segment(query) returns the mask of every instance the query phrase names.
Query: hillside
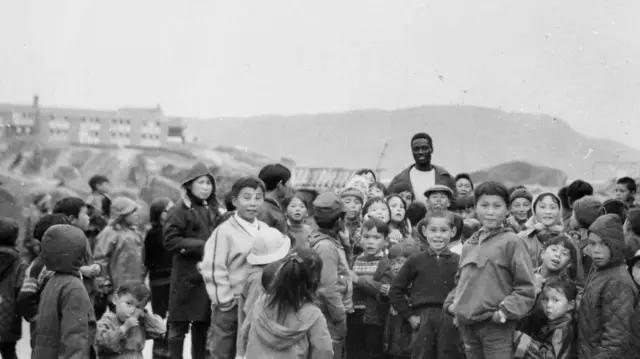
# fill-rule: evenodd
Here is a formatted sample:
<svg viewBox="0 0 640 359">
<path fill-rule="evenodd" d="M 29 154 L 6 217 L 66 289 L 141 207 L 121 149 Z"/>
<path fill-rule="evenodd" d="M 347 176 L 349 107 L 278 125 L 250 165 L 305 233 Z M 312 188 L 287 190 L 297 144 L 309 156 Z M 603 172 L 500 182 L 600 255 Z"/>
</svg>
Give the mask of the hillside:
<svg viewBox="0 0 640 359">
<path fill-rule="evenodd" d="M 510 185 L 524 184 L 527 185 L 534 184 L 546 187 L 551 187 L 558 188 L 564 185 L 567 178 L 567 176 L 563 171 L 543 166 L 538 166 L 528 163 L 519 161 L 515 161 L 497 165 L 484 170 L 472 172 L 470 175 L 475 184 L 489 180 L 498 181 Z"/>
<path fill-rule="evenodd" d="M 564 122 L 547 115 L 524 114 L 471 106 L 426 106 L 391 111 L 367 110 L 333 114 L 282 116 L 266 116 L 247 118 L 220 118 L 205 120 L 192 120 L 188 124 L 190 131 L 198 133 L 203 142 L 218 145 L 244 146 L 274 158 L 292 156 L 299 166 L 332 166 L 353 168 L 375 167 L 386 141 L 388 147 L 381 166 L 387 170 L 384 177 L 391 177 L 412 162 L 408 141 L 414 133 L 422 131 L 430 133 L 434 139 L 434 161 L 454 173 L 465 171 L 471 172 L 514 160 L 524 161 L 565 171 L 570 179 L 579 177 L 591 180 L 594 162 L 638 161 L 640 152 L 614 141 L 588 138 L 574 130 Z"/>
</svg>

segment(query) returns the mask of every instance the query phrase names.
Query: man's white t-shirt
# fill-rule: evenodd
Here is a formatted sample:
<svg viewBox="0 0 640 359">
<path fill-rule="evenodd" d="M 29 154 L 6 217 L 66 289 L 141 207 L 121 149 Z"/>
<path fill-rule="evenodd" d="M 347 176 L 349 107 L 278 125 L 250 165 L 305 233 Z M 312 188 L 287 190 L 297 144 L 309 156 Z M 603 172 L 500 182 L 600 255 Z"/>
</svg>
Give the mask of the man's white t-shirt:
<svg viewBox="0 0 640 359">
<path fill-rule="evenodd" d="M 434 186 L 435 186 L 435 171 L 433 168 L 429 171 L 422 171 L 418 170 L 413 166 L 410 171 L 410 178 L 411 184 L 413 188 L 415 200 L 419 201 L 426 206 L 426 197 L 424 196 L 424 192 Z"/>
</svg>

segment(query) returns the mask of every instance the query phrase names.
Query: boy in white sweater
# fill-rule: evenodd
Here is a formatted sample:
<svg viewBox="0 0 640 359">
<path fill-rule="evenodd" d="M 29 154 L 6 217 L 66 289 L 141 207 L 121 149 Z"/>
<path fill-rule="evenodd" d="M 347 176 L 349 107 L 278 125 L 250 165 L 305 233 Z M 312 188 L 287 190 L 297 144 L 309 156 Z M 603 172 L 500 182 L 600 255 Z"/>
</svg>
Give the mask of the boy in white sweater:
<svg viewBox="0 0 640 359">
<path fill-rule="evenodd" d="M 265 186 L 262 181 L 254 177 L 246 177 L 238 180 L 232 187 L 231 194 L 233 204 L 236 208 L 236 213 L 217 227 L 205 244 L 203 259 L 199 266 L 208 293 L 212 302 L 212 316 L 208 346 L 211 351 L 211 359 L 234 359 L 236 350 L 236 340 L 238 329 L 238 307 L 237 298 L 242 292 L 243 286 L 252 271 L 252 267 L 247 261 L 247 257 L 251 251 L 254 238 L 262 228 L 269 227 L 257 219 L 258 211 L 264 200 Z"/>
</svg>

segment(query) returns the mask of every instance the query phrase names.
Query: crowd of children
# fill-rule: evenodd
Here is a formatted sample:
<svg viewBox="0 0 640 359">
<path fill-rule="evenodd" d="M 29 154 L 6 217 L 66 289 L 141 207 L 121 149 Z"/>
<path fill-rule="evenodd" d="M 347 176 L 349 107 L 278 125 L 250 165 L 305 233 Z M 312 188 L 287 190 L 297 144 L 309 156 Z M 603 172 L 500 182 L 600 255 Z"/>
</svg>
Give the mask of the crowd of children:
<svg viewBox="0 0 640 359">
<path fill-rule="evenodd" d="M 545 192 L 534 197 L 524 185 L 510 188 L 491 180 L 475 186 L 469 174 L 451 177 L 442 168 L 436 168 L 439 180 L 427 186 L 416 185 L 413 169 L 406 169 L 388 188 L 377 181 L 374 171 L 362 170 L 340 191 L 327 191 L 311 198 L 290 188 L 291 171 L 282 165 L 268 165 L 257 175 L 238 179 L 219 204 L 215 178 L 204 164 L 197 164 L 183 177 L 181 199 L 156 198 L 150 206 L 151 228 L 139 228 L 137 201 L 124 197 L 110 199 L 108 178 L 98 175 L 89 181 L 94 192 L 90 200 L 68 197 L 53 204 L 47 194 L 36 197 L 23 244 L 16 243 L 20 227 L 16 221 L 0 218 L 0 357 L 17 358 L 16 343 L 21 337 L 22 317 L 30 323 L 32 358 L 141 358 L 146 341 L 153 340 L 153 358 L 183 358 L 185 337 L 190 331 L 192 359 L 223 359 L 302 358 L 325 359 L 481 358 L 566 359 L 640 358 L 640 208 L 635 208 L 636 182 L 627 177 L 618 180 L 614 199 L 602 202 L 594 197 L 592 186 L 578 179 L 557 193 Z M 418 162 L 430 148 L 430 138 L 414 138 Z"/>
</svg>

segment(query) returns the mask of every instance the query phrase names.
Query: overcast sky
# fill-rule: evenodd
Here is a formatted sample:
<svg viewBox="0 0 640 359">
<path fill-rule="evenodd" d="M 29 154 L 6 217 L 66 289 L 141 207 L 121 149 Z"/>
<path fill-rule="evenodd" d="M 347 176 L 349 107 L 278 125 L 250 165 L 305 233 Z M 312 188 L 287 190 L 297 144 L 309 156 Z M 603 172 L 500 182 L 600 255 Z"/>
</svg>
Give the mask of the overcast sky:
<svg viewBox="0 0 640 359">
<path fill-rule="evenodd" d="M 401 0 L 325 0 L 319 1 L 285 0 L 120 0 L 98 1 L 4 0 L 0 2 L 0 46 L 0 102 L 30 103 L 32 95 L 38 92 L 44 105 L 114 109 L 125 106 L 154 106 L 159 103 L 167 114 L 204 117 L 329 112 L 368 108 L 390 109 L 429 104 L 469 104 L 556 115 L 586 134 L 609 137 L 640 148 L 640 20 L 640 1 L 562 0 Z"/>
</svg>

